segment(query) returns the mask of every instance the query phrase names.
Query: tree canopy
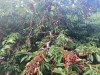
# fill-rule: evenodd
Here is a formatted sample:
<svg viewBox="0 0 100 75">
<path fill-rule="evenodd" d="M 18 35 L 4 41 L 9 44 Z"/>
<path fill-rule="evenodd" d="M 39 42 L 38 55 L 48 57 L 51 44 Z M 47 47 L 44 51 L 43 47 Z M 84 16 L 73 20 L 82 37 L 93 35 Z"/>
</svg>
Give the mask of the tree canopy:
<svg viewBox="0 0 100 75">
<path fill-rule="evenodd" d="M 0 52 L 0 75 L 67 75 L 99 75 L 100 73 L 100 6 L 100 0 L 0 0 Z"/>
</svg>

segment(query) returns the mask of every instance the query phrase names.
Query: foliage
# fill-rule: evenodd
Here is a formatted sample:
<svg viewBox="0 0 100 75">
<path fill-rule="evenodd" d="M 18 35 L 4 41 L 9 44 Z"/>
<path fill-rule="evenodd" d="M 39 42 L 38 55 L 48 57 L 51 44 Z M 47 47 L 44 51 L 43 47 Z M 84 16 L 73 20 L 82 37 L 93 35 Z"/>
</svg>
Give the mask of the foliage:
<svg viewBox="0 0 100 75">
<path fill-rule="evenodd" d="M 74 75 L 81 74 L 90 74 L 94 75 L 95 72 L 96 75 L 100 74 L 99 68 L 96 68 L 96 70 L 93 64 L 95 64 L 100 63 L 98 58 L 100 57 L 99 51 L 100 52 L 99 48 L 97 48 L 94 46 L 87 45 L 83 46 L 82 45 L 76 48 L 76 49 L 74 52 L 73 50 L 71 51 L 64 50 L 64 47 L 58 45 L 58 43 L 53 44 L 53 43 L 49 45 L 49 49 L 48 48 L 44 48 L 41 52 L 39 51 L 37 55 L 28 63 L 27 62 L 26 69 L 26 75 L 30 74 L 32 73 L 33 75 L 37 74 L 42 75 L 40 74 L 44 75 L 49 74 L 49 73 L 55 75 L 55 74 L 66 75 L 66 73 L 69 74 L 73 74 L 71 75 L 76 74 Z M 61 40 L 62 38 L 62 37 L 60 37 L 59 37 L 60 35 L 64 35 L 65 34 L 61 33 L 55 38 L 58 38 L 58 36 Z M 58 42 L 62 41 L 57 39 L 54 41 L 60 41 Z M 43 54 L 43 58 L 39 56 L 42 54 Z M 67 39 L 65 38 L 63 36 L 63 38 L 63 39 Z M 34 64 L 33 67 L 32 66 L 31 68 L 32 64 Z M 44 71 L 46 70 L 49 72 Z M 100 67 L 100 65 L 97 66 Z M 46 49 L 47 49 L 49 50 L 45 50 Z M 39 60 L 39 64 L 38 62 Z M 91 70 L 93 69 L 93 71 Z M 35 64 L 36 63 L 38 64 Z M 32 69 L 33 68 L 35 69 Z M 91 72 L 92 71 L 92 74 Z"/>
<path fill-rule="evenodd" d="M 1 41 L 0 45 L 0 75 L 30 75 L 67 75 L 65 74 L 72 75 L 99 75 L 100 73 L 100 43 L 100 21 L 99 23 L 100 17 L 100 8 L 99 6 L 100 0 L 48 0 L 7 0 L 3 1 L 4 0 L 0 1 L 0 43 Z"/>
</svg>

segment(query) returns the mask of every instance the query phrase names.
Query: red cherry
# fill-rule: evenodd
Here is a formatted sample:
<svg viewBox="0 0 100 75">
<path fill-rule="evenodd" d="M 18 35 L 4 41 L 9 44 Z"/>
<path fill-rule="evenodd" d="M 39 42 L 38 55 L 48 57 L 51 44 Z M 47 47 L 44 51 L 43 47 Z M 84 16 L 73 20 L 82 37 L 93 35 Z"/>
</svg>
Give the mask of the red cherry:
<svg viewBox="0 0 100 75">
<path fill-rule="evenodd" d="M 68 63 L 68 61 L 65 61 L 65 63 Z"/>
<path fill-rule="evenodd" d="M 66 64 L 64 64 L 64 67 L 66 67 Z"/>
<path fill-rule="evenodd" d="M 64 62 L 64 67 L 68 66 L 68 62 L 66 62 L 65 64 Z"/>
<path fill-rule="evenodd" d="M 74 58 L 70 57 L 70 61 L 71 60 Z"/>
<path fill-rule="evenodd" d="M 84 68 L 85 66 L 84 65 L 80 65 L 80 68 Z"/>
<path fill-rule="evenodd" d="M 67 56 L 65 55 L 63 55 L 63 58 L 67 58 Z"/>
<path fill-rule="evenodd" d="M 80 61 L 77 59 L 73 62 L 78 63 Z"/>
</svg>

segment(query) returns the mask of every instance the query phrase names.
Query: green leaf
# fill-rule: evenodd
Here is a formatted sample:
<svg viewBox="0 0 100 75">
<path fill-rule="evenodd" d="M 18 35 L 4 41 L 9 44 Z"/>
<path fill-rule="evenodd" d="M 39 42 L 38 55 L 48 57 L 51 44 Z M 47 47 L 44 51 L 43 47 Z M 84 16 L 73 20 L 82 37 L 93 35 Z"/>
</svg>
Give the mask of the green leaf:
<svg viewBox="0 0 100 75">
<path fill-rule="evenodd" d="M 28 57 L 29 56 L 26 56 L 22 58 L 21 61 L 21 62 L 25 61 Z"/>
<path fill-rule="evenodd" d="M 54 10 L 56 8 L 53 6 L 51 6 L 51 10 Z"/>
<path fill-rule="evenodd" d="M 93 55 L 91 53 L 89 56 L 90 61 L 94 62 L 93 61 Z"/>
<path fill-rule="evenodd" d="M 5 44 L 4 49 L 9 49 L 10 47 L 10 45 L 6 45 Z"/>
<path fill-rule="evenodd" d="M 48 63 L 43 64 L 45 65 L 46 69 L 50 70 L 50 64 Z"/>
<path fill-rule="evenodd" d="M 94 71 L 91 71 L 91 75 L 95 75 Z"/>
<path fill-rule="evenodd" d="M 100 62 L 100 55 L 96 53 L 96 58 L 97 62 Z"/>
<path fill-rule="evenodd" d="M 91 73 L 91 70 L 87 70 L 86 73 L 85 71 L 83 75 L 87 75 Z"/>
<path fill-rule="evenodd" d="M 58 63 L 57 66 L 61 67 L 62 65 L 63 67 L 63 63 Z"/>
<path fill-rule="evenodd" d="M 29 61 L 32 57 L 33 59 L 33 55 L 29 55 L 27 59 L 25 60 Z"/>
<path fill-rule="evenodd" d="M 53 68 L 55 69 L 51 72 L 56 73 L 63 75 L 67 75 L 66 74 L 62 68 Z"/>
<path fill-rule="evenodd" d="M 43 73 L 39 70 L 37 75 L 43 75 Z"/>
</svg>

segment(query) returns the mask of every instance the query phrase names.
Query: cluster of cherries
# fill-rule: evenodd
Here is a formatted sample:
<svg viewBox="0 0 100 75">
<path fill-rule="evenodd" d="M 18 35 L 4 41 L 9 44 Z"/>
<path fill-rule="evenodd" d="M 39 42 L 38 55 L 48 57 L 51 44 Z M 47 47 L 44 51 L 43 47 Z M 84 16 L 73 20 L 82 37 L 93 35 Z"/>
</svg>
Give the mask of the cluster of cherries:
<svg viewBox="0 0 100 75">
<path fill-rule="evenodd" d="M 78 64 L 81 60 L 76 54 L 68 53 L 70 54 L 65 54 L 63 55 L 64 63 L 64 67 L 69 66 L 73 65 L 71 64 L 73 63 Z M 80 68 L 84 68 L 85 67 L 82 63 L 80 66 L 79 64 Z"/>
<path fill-rule="evenodd" d="M 37 72 L 39 68 L 39 64 L 44 60 L 44 55 L 42 54 L 38 54 L 37 56 L 32 59 L 28 64 L 27 62 L 26 69 L 26 75 L 36 75 Z"/>
</svg>

